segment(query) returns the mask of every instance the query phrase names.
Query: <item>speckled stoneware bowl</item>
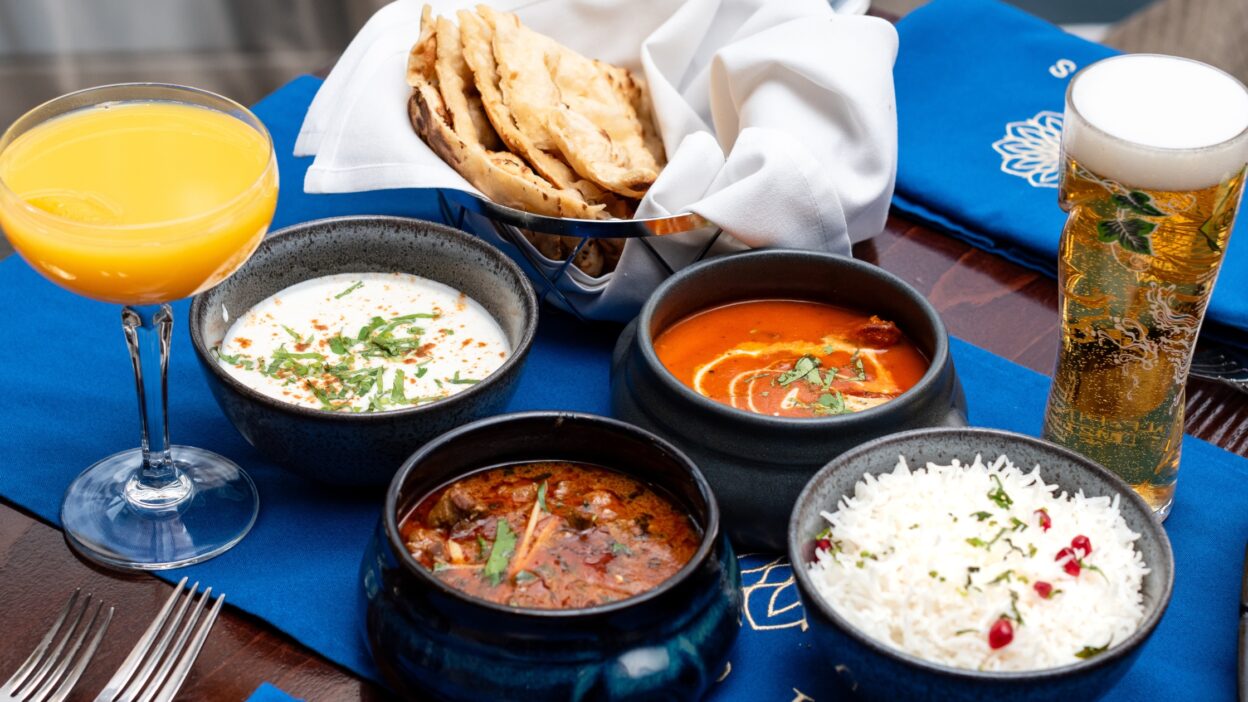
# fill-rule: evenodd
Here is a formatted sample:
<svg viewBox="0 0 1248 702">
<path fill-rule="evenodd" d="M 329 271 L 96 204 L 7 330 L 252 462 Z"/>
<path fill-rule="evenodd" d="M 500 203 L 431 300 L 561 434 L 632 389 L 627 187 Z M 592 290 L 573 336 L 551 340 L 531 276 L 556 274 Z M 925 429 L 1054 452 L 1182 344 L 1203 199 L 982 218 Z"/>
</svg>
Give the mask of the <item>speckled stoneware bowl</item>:
<svg viewBox="0 0 1248 702">
<path fill-rule="evenodd" d="M 740 625 L 742 599 L 737 561 L 722 528 L 713 492 L 695 466 L 674 447 L 647 432 L 612 419 L 566 412 L 530 412 L 486 418 L 435 439 L 405 462 L 388 491 L 384 511 L 362 563 L 360 590 L 364 635 L 381 672 L 403 699 L 632 702 L 699 699 L 721 674 Z M 401 517 L 423 498 L 449 482 L 487 467 L 538 460 L 566 460 L 604 465 L 666 490 L 692 517 L 704 534 L 698 550 L 683 568 L 657 587 L 631 598 L 589 608 L 566 610 L 516 608 L 471 597 L 437 579 L 408 553 L 399 530 Z"/>
<path fill-rule="evenodd" d="M 846 257 L 806 251 L 762 250 L 722 257 L 681 270 L 659 287 L 616 343 L 611 382 L 613 415 L 659 434 L 684 450 L 707 476 L 724 511 L 727 531 L 739 549 L 782 550 L 793 502 L 810 477 L 831 458 L 863 442 L 904 429 L 935 426 L 961 426 L 966 424 L 965 398 L 954 369 L 946 330 L 935 309 L 912 286 L 878 267 Z M 692 313 L 731 302 L 754 299 L 803 299 L 855 308 L 896 322 L 932 364 L 914 388 L 883 405 L 853 414 L 813 418 L 788 418 L 758 415 L 723 405 L 694 392 L 663 367 L 652 346 L 655 335 Z"/>
<path fill-rule="evenodd" d="M 789 554 L 810 627 L 827 658 L 827 668 L 860 697 L 873 700 L 923 699 L 938 702 L 1028 702 L 1092 700 L 1102 696 L 1125 674 L 1160 621 L 1170 601 L 1175 564 L 1167 535 L 1144 501 L 1119 478 L 1093 462 L 1065 448 L 1032 437 L 992 429 L 960 428 L 907 431 L 876 440 L 844 453 L 819 471 L 799 496 L 789 526 Z M 935 664 L 881 644 L 847 623 L 815 590 L 807 564 L 814 560 L 814 536 L 827 525 L 819 513 L 834 510 L 841 497 L 851 493 L 864 474 L 892 472 L 902 454 L 913 469 L 929 462 L 948 465 L 955 458 L 969 465 L 978 453 L 989 461 L 1004 453 L 1019 468 L 1039 465 L 1044 480 L 1071 494 L 1080 490 L 1089 496 L 1121 496 L 1120 511 L 1130 529 L 1141 535 L 1135 543 L 1150 571 L 1143 579 L 1145 618 L 1137 632 L 1100 655 L 1065 667 L 1027 672 L 980 672 Z"/>
<path fill-rule="evenodd" d="M 387 484 L 404 459 L 428 440 L 458 425 L 500 411 L 513 393 L 536 330 L 538 313 L 535 292 L 519 267 L 497 249 L 463 232 L 425 221 L 393 217 L 369 216 L 326 219 L 295 225 L 270 235 L 241 269 L 217 287 L 195 297 L 190 310 L 191 340 L 212 392 L 224 413 L 245 438 L 268 458 L 287 469 L 324 483 L 351 486 L 381 486 Z M 375 413 L 335 413 L 284 403 L 249 388 L 228 374 L 211 355 L 211 349 L 222 341 L 232 321 L 264 299 L 296 283 L 325 275 L 362 272 L 402 272 L 422 276 L 451 286 L 479 302 L 500 325 L 513 352 L 502 366 L 482 381 L 446 399 L 424 405 Z"/>
</svg>

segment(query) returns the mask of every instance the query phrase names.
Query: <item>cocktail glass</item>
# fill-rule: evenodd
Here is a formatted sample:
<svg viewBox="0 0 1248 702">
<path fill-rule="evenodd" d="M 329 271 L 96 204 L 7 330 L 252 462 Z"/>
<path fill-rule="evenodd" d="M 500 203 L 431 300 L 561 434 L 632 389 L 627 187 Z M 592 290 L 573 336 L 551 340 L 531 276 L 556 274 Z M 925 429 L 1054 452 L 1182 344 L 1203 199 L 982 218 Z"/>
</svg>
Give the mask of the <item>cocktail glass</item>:
<svg viewBox="0 0 1248 702">
<path fill-rule="evenodd" d="M 229 99 L 194 88 L 157 84 L 124 84 L 93 88 L 54 99 L 21 116 L 0 138 L 0 225 L 19 254 L 47 279 L 69 290 L 96 300 L 122 304 L 122 325 L 136 380 L 140 425 L 140 447 L 105 457 L 80 474 L 66 491 L 60 517 L 69 543 L 85 556 L 116 567 L 153 570 L 182 566 L 208 559 L 232 547 L 252 528 L 258 511 L 258 493 L 250 477 L 233 461 L 204 449 L 171 445 L 167 417 L 167 375 L 173 318 L 169 302 L 192 295 L 224 280 L 248 259 L 268 229 L 276 204 L 278 177 L 271 138 L 262 123 L 247 109 Z"/>
</svg>

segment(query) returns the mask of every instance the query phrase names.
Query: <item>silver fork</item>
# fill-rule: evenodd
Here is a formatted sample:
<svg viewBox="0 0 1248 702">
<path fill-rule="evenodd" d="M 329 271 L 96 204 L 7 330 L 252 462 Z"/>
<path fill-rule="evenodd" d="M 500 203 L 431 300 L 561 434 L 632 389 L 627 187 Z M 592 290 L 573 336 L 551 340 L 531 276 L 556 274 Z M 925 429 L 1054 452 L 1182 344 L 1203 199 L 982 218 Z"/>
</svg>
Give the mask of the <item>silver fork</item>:
<svg viewBox="0 0 1248 702">
<path fill-rule="evenodd" d="M 91 609 L 92 595 L 88 594 L 79 602 L 81 592 L 79 588 L 72 594 L 56 621 L 21 667 L 0 688 L 0 702 L 60 702 L 66 698 L 92 659 L 110 623 L 115 608 L 109 607 L 102 617 L 103 601 L 97 601 L 90 618 L 84 622 L 87 611 Z M 95 632 L 84 650 L 83 645 L 93 628 Z M 68 626 L 60 633 L 68 620 Z"/>
<path fill-rule="evenodd" d="M 1190 369 L 1192 375 L 1212 380 L 1224 382 L 1241 391 L 1248 392 L 1248 354 L 1223 344 L 1202 340 L 1193 357 Z"/>
<path fill-rule="evenodd" d="M 185 589 L 188 578 L 184 577 L 166 601 L 159 612 L 110 681 L 96 698 L 94 702 L 165 702 L 172 700 L 185 680 L 215 622 L 224 600 L 224 595 L 218 595 L 205 615 L 205 606 L 212 595 L 212 588 L 207 588 L 196 598 L 198 582 Z"/>
</svg>

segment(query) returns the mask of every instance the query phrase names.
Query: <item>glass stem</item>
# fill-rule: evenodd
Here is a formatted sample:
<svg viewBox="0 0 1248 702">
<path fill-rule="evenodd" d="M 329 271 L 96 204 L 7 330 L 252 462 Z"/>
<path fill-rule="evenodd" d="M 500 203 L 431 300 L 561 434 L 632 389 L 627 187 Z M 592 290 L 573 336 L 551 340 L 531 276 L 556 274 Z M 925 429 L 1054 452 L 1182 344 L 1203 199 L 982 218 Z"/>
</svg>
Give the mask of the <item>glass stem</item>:
<svg viewBox="0 0 1248 702">
<path fill-rule="evenodd" d="M 126 491 L 133 500 L 150 507 L 166 506 L 185 497 L 189 484 L 172 459 L 167 420 L 167 372 L 173 325 L 173 313 L 168 303 L 157 306 L 123 307 L 122 323 L 135 375 L 141 432 L 142 465 L 130 482 Z"/>
</svg>

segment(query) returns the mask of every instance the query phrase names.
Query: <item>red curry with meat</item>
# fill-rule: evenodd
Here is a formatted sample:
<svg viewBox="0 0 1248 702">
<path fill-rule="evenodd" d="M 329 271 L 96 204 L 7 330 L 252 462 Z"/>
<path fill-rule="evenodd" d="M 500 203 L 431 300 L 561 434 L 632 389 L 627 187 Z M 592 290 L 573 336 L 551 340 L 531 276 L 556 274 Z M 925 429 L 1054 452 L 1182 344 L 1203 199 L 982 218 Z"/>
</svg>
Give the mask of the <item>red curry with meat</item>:
<svg viewBox="0 0 1248 702">
<path fill-rule="evenodd" d="M 567 462 L 536 462 L 490 469 L 466 477 L 428 495 L 402 520 L 401 533 L 411 555 L 441 581 L 469 595 L 500 604 L 537 609 L 569 609 L 591 607 L 642 594 L 670 578 L 690 560 L 700 545 L 701 533 L 687 513 L 669 497 L 622 473 L 593 465 Z"/>
</svg>

